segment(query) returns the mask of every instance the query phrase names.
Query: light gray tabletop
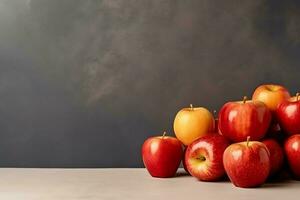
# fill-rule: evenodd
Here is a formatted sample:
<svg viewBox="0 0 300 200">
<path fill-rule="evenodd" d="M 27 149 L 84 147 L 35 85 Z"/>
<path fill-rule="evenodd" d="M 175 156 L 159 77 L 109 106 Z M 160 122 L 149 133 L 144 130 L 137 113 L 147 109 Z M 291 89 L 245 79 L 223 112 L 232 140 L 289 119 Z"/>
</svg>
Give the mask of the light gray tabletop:
<svg viewBox="0 0 300 200">
<path fill-rule="evenodd" d="M 34 200 L 38 199 L 47 200 L 79 200 L 84 199 L 111 200 L 115 199 L 122 200 L 157 200 L 162 199 L 177 200 L 190 200 L 194 199 L 201 200 L 207 199 L 212 200 L 225 200 L 258 199 L 277 200 L 299 199 L 300 195 L 300 182 L 294 181 L 288 181 L 277 183 L 269 183 L 260 188 L 252 189 L 242 189 L 234 187 L 230 182 L 222 182 L 210 183 L 198 181 L 192 177 L 184 175 L 181 169 L 178 177 L 163 179 L 153 178 L 147 173 L 145 169 L 22 169 L 2 168 L 0 171 L 0 200 L 13 200 L 18 199 L 27 200 Z"/>
</svg>

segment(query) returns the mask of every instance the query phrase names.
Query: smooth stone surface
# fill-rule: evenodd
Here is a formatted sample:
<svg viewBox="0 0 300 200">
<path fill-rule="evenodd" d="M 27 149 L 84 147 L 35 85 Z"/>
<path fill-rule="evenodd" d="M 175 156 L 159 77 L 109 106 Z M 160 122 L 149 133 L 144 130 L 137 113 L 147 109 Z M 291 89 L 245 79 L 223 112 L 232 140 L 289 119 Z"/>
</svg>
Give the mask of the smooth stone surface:
<svg viewBox="0 0 300 200">
<path fill-rule="evenodd" d="M 13 200 L 17 199 L 28 200 L 51 200 L 79 200 L 84 199 L 99 200 L 131 200 L 135 199 L 142 200 L 157 200 L 162 199 L 177 200 L 197 199 L 208 200 L 224 200 L 229 199 L 233 200 L 254 199 L 278 200 L 299 199 L 300 193 L 300 181 L 288 181 L 273 183 L 266 183 L 263 187 L 252 189 L 243 189 L 234 187 L 231 183 L 226 181 L 211 183 L 198 181 L 192 177 L 187 175 L 180 170 L 177 177 L 165 179 L 152 178 L 145 169 L 25 169 L 3 168 L 0 171 L 0 199 L 7 200 Z"/>
</svg>

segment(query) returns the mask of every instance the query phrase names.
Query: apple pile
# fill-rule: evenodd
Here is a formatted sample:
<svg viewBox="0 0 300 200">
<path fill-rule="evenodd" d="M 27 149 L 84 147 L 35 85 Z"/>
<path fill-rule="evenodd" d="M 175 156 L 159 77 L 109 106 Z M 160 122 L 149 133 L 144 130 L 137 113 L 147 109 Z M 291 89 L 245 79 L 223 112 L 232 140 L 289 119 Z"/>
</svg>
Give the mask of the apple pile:
<svg viewBox="0 0 300 200">
<path fill-rule="evenodd" d="M 142 147 L 142 158 L 144 164 L 151 176 L 162 178 L 173 177 L 176 173 L 181 161 L 182 161 L 184 168 L 189 174 L 201 181 L 219 181 L 227 175 L 232 183 L 236 186 L 246 188 L 257 187 L 266 182 L 268 178 L 275 176 L 280 172 L 285 160 L 294 178 L 300 179 L 300 95 L 298 92 L 295 97 L 291 97 L 287 89 L 281 85 L 260 85 L 254 92 L 251 101 L 244 97 L 242 101 L 227 102 L 221 109 L 216 119 L 210 111 L 202 107 L 194 107 L 184 108 L 177 113 L 174 122 L 174 130 L 176 137 L 166 136 L 166 132 L 161 136 L 147 138 Z"/>
</svg>

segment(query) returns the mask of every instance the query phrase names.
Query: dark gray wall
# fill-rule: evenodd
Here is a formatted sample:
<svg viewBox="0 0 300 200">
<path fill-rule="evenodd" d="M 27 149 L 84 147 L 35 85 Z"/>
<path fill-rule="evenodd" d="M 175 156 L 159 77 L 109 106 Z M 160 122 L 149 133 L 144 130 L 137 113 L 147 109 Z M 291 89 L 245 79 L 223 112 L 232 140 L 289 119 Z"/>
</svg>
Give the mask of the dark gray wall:
<svg viewBox="0 0 300 200">
<path fill-rule="evenodd" d="M 39 167 L 133 167 L 142 166 L 140 155 L 140 147 L 146 137 L 159 134 L 164 130 L 172 131 L 173 118 L 179 109 L 191 103 L 211 109 L 219 109 L 225 101 L 240 99 L 244 95 L 251 95 L 255 87 L 260 84 L 273 82 L 285 85 L 293 93 L 300 89 L 299 75 L 300 51 L 300 5 L 297 1 L 265 0 L 238 1 L 190 0 L 185 1 L 169 0 L 6 0 L 0 0 L 0 166 Z"/>
</svg>

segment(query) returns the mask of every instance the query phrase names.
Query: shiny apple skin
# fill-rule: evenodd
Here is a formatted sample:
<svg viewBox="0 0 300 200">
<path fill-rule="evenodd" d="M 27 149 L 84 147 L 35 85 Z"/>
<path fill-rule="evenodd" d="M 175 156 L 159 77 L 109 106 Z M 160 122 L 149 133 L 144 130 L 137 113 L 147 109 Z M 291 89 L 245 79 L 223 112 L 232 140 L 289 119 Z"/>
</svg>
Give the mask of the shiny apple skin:
<svg viewBox="0 0 300 200">
<path fill-rule="evenodd" d="M 182 159 L 183 155 L 183 151 L 181 142 L 177 139 L 173 137 L 167 136 L 163 136 L 165 137 L 159 136 L 161 137 L 152 137 L 147 139 L 144 143 L 142 147 L 142 158 L 144 164 L 151 176 L 155 177 L 164 178 L 173 177 L 176 173 Z"/>
<path fill-rule="evenodd" d="M 261 185 L 265 182 L 269 175 L 270 169 L 270 161 L 269 152 L 267 148 L 263 143 L 256 141 L 250 141 L 247 147 L 247 142 L 235 143 L 229 146 L 224 152 L 223 157 L 224 167 L 228 176 L 233 184 L 238 187 L 247 188 L 257 187 Z"/>
<path fill-rule="evenodd" d="M 179 111 L 176 115 L 173 126 L 176 137 L 186 146 L 190 144 L 195 140 L 208 134 L 209 133 L 214 131 L 215 127 L 215 121 L 213 116 L 211 112 L 205 108 L 203 107 L 196 107 L 192 108 L 184 108 Z"/>
<path fill-rule="evenodd" d="M 285 141 L 284 145 L 284 149 L 288 164 L 295 178 L 300 179 L 300 134 L 296 134 L 291 136 Z"/>
<path fill-rule="evenodd" d="M 279 144 L 275 139 L 266 139 L 261 142 L 264 143 L 268 149 L 270 154 L 270 172 L 269 176 L 273 176 L 277 173 L 279 172 L 283 165 L 284 157 L 284 153 L 282 148 Z"/>
<path fill-rule="evenodd" d="M 220 135 L 215 133 L 216 134 L 210 134 L 196 140 L 191 144 L 188 147 L 186 151 L 185 161 L 187 169 L 191 175 L 202 181 L 217 181 L 225 176 L 225 171 L 223 165 L 223 153 L 226 148 L 229 144 L 229 141 L 224 137 Z M 201 156 L 205 158 L 203 161 L 198 158 Z"/>
<path fill-rule="evenodd" d="M 300 134 L 300 100 L 295 100 L 294 97 L 289 100 L 282 102 L 277 109 L 276 113 L 277 119 L 278 120 L 280 125 L 286 134 L 289 135 Z"/>
<path fill-rule="evenodd" d="M 285 100 L 290 98 L 290 94 L 287 89 L 283 86 L 274 84 L 264 84 L 266 85 L 261 85 L 255 89 L 255 90 L 252 97 L 253 100 L 260 101 L 266 104 L 266 105 L 270 110 L 272 113 L 275 112 L 279 104 Z"/>
<path fill-rule="evenodd" d="M 219 120 L 218 124 L 220 133 L 226 137 L 230 140 L 234 142 L 239 142 L 247 140 L 247 136 L 251 136 L 251 140 L 258 140 L 262 139 L 265 135 L 270 125 L 271 119 L 271 113 L 264 103 L 257 101 L 247 101 L 246 103 L 240 102 L 229 102 L 224 105 L 221 109 L 219 115 Z"/>
</svg>

